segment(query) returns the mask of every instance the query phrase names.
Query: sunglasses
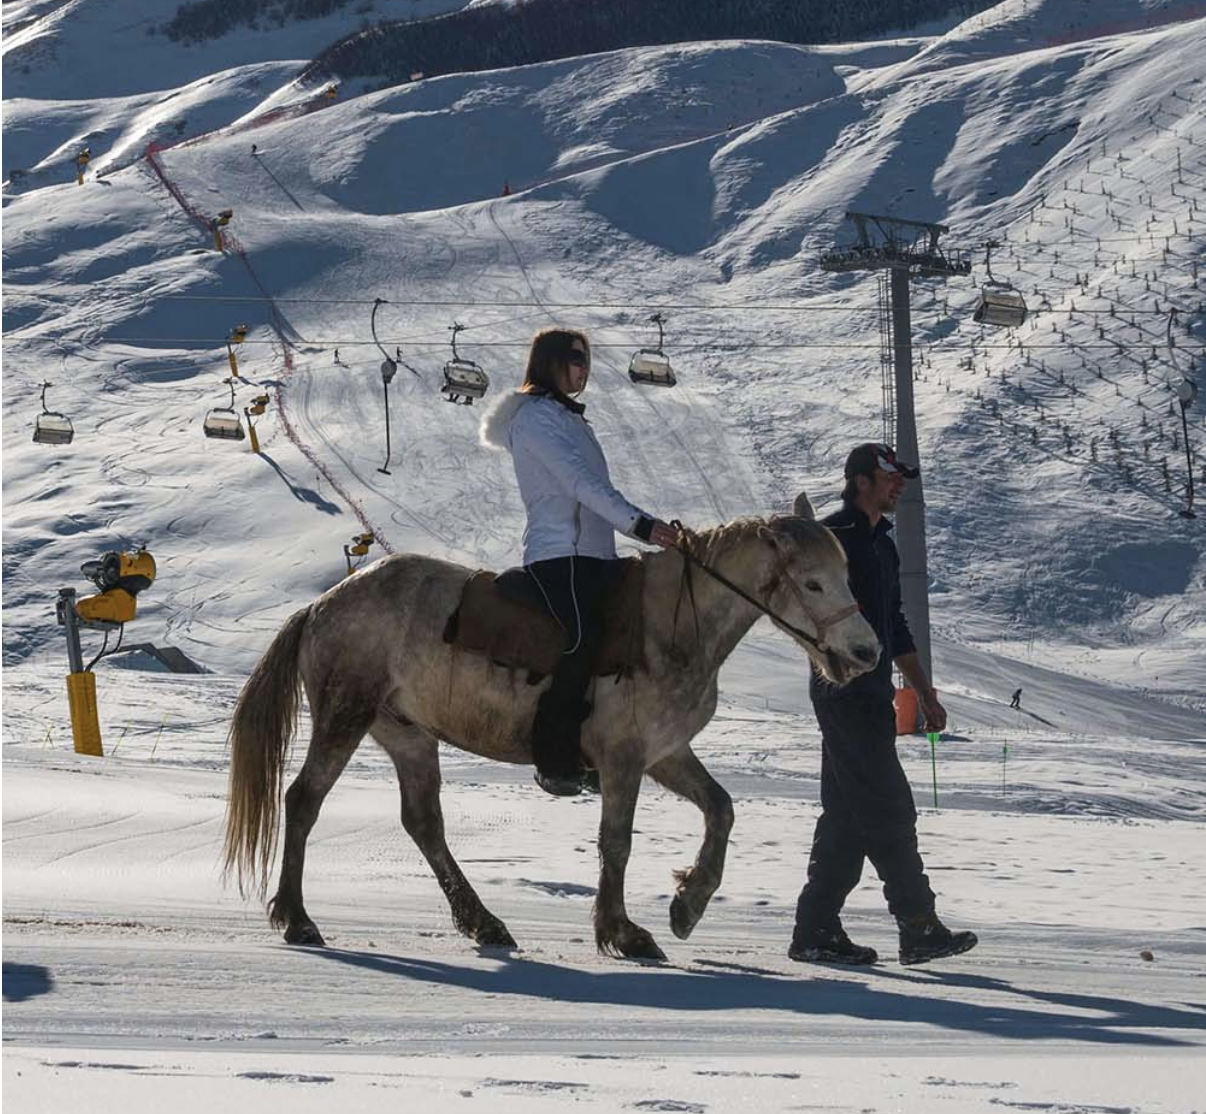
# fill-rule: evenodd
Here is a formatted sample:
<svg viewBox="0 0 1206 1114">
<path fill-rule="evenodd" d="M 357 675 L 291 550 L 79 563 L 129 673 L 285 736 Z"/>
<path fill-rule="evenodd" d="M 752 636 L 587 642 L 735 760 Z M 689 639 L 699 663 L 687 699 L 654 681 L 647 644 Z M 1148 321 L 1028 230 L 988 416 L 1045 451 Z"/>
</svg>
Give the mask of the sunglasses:
<svg viewBox="0 0 1206 1114">
<path fill-rule="evenodd" d="M 585 353 L 573 350 L 566 357 L 567 364 L 578 367 L 589 367 L 590 363 L 589 358 Z"/>
</svg>

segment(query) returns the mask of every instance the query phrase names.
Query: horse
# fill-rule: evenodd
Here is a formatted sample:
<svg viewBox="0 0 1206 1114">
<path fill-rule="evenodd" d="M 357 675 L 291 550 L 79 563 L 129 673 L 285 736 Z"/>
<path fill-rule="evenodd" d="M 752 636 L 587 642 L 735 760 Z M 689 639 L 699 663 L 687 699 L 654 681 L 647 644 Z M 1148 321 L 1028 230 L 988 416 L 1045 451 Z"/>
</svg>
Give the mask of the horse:
<svg viewBox="0 0 1206 1114">
<path fill-rule="evenodd" d="M 548 686 L 444 642 L 444 629 L 473 570 L 433 557 L 400 553 L 374 562 L 289 617 L 249 677 L 237 702 L 229 735 L 231 756 L 224 850 L 224 874 L 237 873 L 240 893 L 265 895 L 278 837 L 283 774 L 303 686 L 311 708 L 312 732 L 306 759 L 284 796 L 285 827 L 279 885 L 267 908 L 270 922 L 290 944 L 322 946 L 325 942 L 303 903 L 302 881 L 306 842 L 326 796 L 367 733 L 384 749 L 396 767 L 403 825 L 428 862 L 446 897 L 456 929 L 482 946 L 516 947 L 504 923 L 487 910 L 448 849 L 441 810 L 438 741 L 495 761 L 532 764 L 530 738 L 538 697 Z M 582 734 L 582 753 L 601 775 L 600 878 L 592 917 L 599 952 L 632 959 L 665 959 L 652 935 L 628 918 L 624 886 L 639 788 L 644 774 L 701 809 L 706 829 L 694 865 L 677 872 L 669 920 L 675 937 L 688 939 L 721 881 L 733 812 L 731 797 L 708 773 L 689 743 L 716 712 L 719 667 L 763 613 L 799 645 L 825 679 L 838 686 L 876 666 L 880 643 L 850 595 L 844 551 L 801 496 L 792 515 L 740 519 L 705 531 L 683 531 L 679 548 L 643 553 L 644 669 L 618 682 L 597 682 Z"/>
</svg>

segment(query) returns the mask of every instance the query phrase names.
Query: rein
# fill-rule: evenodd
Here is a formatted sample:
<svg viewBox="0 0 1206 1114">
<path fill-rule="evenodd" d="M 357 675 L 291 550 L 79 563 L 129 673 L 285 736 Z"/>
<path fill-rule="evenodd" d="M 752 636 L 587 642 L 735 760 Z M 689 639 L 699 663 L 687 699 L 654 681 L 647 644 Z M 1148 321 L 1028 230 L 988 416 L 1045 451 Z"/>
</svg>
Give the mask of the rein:
<svg viewBox="0 0 1206 1114">
<path fill-rule="evenodd" d="M 826 617 L 818 617 L 809 605 L 796 584 L 788 577 L 788 583 L 805 613 L 812 619 L 817 629 L 815 636 L 794 625 L 722 574 L 706 564 L 692 553 L 684 540 L 675 548 L 684 557 L 684 579 L 694 607 L 694 593 L 689 570 L 693 564 L 802 641 L 827 655 L 831 652 L 826 640 L 826 630 L 859 611 L 858 604 L 854 603 Z M 671 524 L 680 530 L 680 537 L 685 537 L 686 533 L 681 523 L 676 520 Z M 678 606 L 676 606 L 673 629 L 677 630 Z M 698 618 L 696 613 L 696 626 L 697 638 L 699 633 Z M 777 579 L 770 592 L 779 585 Z"/>
</svg>

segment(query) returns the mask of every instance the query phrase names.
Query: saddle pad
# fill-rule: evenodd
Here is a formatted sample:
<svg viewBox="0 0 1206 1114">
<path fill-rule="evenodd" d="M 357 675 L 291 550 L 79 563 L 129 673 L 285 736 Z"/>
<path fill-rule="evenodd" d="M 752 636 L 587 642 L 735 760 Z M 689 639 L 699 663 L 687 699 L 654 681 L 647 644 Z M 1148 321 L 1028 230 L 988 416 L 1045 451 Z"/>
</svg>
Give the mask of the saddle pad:
<svg viewBox="0 0 1206 1114">
<path fill-rule="evenodd" d="M 460 603 L 446 624 L 443 640 L 467 651 L 488 656 L 494 662 L 546 676 L 553 672 L 562 655 L 562 634 L 557 620 L 543 608 L 529 607 L 504 594 L 497 586 L 495 573 L 480 569 L 466 580 Z M 643 615 L 644 564 L 637 558 L 625 558 L 616 588 L 606 606 L 603 641 L 595 673 L 600 676 L 630 677 L 637 669 L 645 670 Z"/>
</svg>

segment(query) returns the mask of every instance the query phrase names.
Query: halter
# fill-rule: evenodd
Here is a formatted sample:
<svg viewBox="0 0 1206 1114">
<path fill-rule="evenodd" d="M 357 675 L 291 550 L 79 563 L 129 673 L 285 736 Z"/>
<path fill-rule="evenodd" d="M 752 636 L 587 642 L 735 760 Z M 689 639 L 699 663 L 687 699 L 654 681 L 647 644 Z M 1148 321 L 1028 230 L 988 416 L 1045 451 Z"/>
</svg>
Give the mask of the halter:
<svg viewBox="0 0 1206 1114">
<path fill-rule="evenodd" d="M 821 653 L 828 655 L 832 652 L 825 638 L 828 629 L 859 611 L 858 603 L 853 603 L 827 616 L 818 616 L 792 578 L 783 576 L 788 558 L 781 560 L 768 586 L 764 591 L 769 598 L 784 580 L 816 628 L 816 635 L 810 634 L 787 620 L 723 575 L 703 562 L 692 553 L 684 541 L 676 547 L 684 559 L 684 580 L 695 612 L 694 593 L 690 575 L 690 565 L 695 565 L 792 634 Z M 684 537 L 685 531 L 680 521 L 671 522 Z M 673 630 L 677 630 L 678 607 L 676 607 Z M 699 633 L 698 616 L 696 611 L 697 638 Z"/>
</svg>

